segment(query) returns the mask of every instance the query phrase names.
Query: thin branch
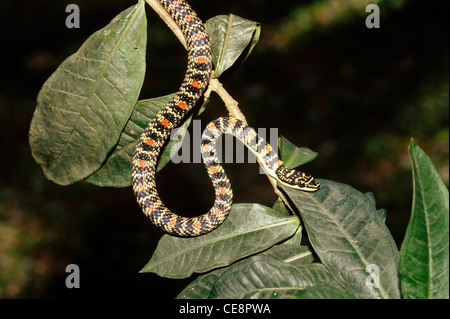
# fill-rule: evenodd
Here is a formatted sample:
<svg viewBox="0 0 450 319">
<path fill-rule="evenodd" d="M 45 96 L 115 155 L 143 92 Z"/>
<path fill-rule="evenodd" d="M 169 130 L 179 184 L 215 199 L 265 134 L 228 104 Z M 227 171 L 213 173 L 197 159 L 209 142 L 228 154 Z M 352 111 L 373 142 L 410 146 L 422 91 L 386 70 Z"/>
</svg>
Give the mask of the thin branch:
<svg viewBox="0 0 450 319">
<path fill-rule="evenodd" d="M 206 98 L 208 98 L 211 91 L 215 91 L 224 102 L 230 116 L 238 119 L 242 121 L 247 124 L 246 118 L 241 111 L 238 106 L 238 102 L 232 98 L 232 96 L 226 91 L 221 83 L 217 78 L 213 77 L 210 81 L 208 89 L 208 92 L 205 92 Z"/>
<path fill-rule="evenodd" d="M 185 38 L 181 30 L 177 25 L 170 15 L 165 9 L 159 1 L 155 0 L 145 0 L 161 18 L 169 27 L 179 40 L 186 50 L 187 50 L 187 46 Z"/>
</svg>

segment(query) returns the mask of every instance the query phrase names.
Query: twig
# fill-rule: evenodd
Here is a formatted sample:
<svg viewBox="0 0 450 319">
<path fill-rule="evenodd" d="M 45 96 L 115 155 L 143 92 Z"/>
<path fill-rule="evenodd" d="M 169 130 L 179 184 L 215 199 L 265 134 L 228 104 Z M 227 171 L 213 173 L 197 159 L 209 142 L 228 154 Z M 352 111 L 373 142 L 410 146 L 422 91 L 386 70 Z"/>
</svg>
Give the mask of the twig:
<svg viewBox="0 0 450 319">
<path fill-rule="evenodd" d="M 186 50 L 187 50 L 187 46 L 185 38 L 182 32 L 175 22 L 169 14 L 162 5 L 161 3 L 156 0 L 145 0 L 161 18 L 169 27 L 179 40 Z"/>
<path fill-rule="evenodd" d="M 224 102 L 230 116 L 238 119 L 242 121 L 247 124 L 246 118 L 241 111 L 238 106 L 238 102 L 232 98 L 230 94 L 226 91 L 221 83 L 216 77 L 211 78 L 207 92 L 205 92 L 205 97 L 208 98 L 211 91 L 215 91 L 220 97 Z"/>
</svg>

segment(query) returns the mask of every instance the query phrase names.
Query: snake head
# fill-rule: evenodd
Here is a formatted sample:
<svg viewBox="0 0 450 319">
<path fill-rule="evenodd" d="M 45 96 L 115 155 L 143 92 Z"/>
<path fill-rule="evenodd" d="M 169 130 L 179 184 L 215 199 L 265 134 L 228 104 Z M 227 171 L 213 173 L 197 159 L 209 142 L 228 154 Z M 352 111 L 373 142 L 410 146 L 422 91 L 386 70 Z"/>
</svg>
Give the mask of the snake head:
<svg viewBox="0 0 450 319">
<path fill-rule="evenodd" d="M 320 187 L 320 183 L 309 174 L 305 173 L 300 173 L 299 176 L 294 179 L 295 188 L 297 188 L 303 191 L 311 191 L 309 192 L 317 191 Z"/>
<path fill-rule="evenodd" d="M 287 168 L 284 164 L 280 164 L 275 172 L 275 177 L 277 181 L 284 185 L 294 189 L 299 189 L 299 190 L 312 192 L 317 191 L 320 187 L 320 183 L 311 176 L 310 174 L 299 171 Z"/>
</svg>

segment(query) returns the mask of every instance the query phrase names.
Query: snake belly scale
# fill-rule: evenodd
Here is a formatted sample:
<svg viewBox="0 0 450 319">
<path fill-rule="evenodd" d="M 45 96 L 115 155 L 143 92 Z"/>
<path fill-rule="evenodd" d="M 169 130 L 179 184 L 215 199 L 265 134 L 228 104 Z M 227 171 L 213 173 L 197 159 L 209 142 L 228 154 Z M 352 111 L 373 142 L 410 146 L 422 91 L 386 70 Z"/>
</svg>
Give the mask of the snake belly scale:
<svg viewBox="0 0 450 319">
<path fill-rule="evenodd" d="M 150 122 L 139 139 L 132 162 L 132 185 L 139 205 L 145 214 L 154 224 L 170 234 L 185 237 L 197 236 L 210 232 L 219 226 L 226 218 L 231 210 L 232 200 L 232 191 L 230 182 L 217 157 L 215 147 L 218 137 L 225 133 L 231 134 L 243 142 L 258 158 L 265 171 L 280 183 L 306 191 L 315 191 L 320 187 L 319 183 L 308 174 L 287 168 L 279 159 L 275 151 L 251 128 L 238 119 L 224 117 L 211 122 L 203 132 L 201 147 L 202 157 L 215 191 L 215 201 L 213 207 L 205 214 L 191 218 L 180 216 L 170 211 L 162 202 L 158 194 L 155 181 L 156 167 L 158 157 L 163 146 L 170 136 L 171 131 L 181 123 L 188 113 L 201 98 L 209 82 L 212 70 L 212 63 L 210 41 L 202 22 L 185 0 L 158 0 L 171 16 L 184 34 L 188 48 L 188 63 L 185 77 L 178 92 Z"/>
</svg>

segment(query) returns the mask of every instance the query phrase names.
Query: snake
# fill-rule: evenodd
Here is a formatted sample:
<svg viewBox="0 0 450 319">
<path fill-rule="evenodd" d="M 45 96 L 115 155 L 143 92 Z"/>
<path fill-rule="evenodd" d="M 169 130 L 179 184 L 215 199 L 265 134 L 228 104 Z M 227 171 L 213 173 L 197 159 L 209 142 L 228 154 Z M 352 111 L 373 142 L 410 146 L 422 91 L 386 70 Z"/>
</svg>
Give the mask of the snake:
<svg viewBox="0 0 450 319">
<path fill-rule="evenodd" d="M 178 91 L 173 97 L 150 121 L 138 141 L 132 160 L 132 187 L 138 203 L 143 212 L 152 222 L 170 235 L 182 237 L 192 237 L 206 234 L 217 228 L 227 217 L 231 210 L 233 193 L 230 182 L 220 162 L 216 149 L 216 143 L 221 134 L 231 134 L 241 141 L 255 154 L 266 173 L 283 185 L 304 191 L 315 191 L 320 188 L 320 183 L 309 174 L 294 170 L 289 168 L 279 159 L 275 150 L 249 126 L 241 120 L 233 117 L 221 117 L 208 124 L 202 134 L 201 151 L 203 161 L 213 185 L 215 194 L 214 204 L 208 212 L 196 217 L 185 217 L 171 212 L 163 203 L 157 191 L 155 177 L 158 158 L 163 147 L 170 137 L 171 131 L 175 129 L 201 99 L 211 77 L 213 66 L 210 40 L 201 20 L 185 0 L 158 0 L 180 29 L 185 37 L 188 50 L 188 57 L 187 68 L 184 79 Z"/>
</svg>

